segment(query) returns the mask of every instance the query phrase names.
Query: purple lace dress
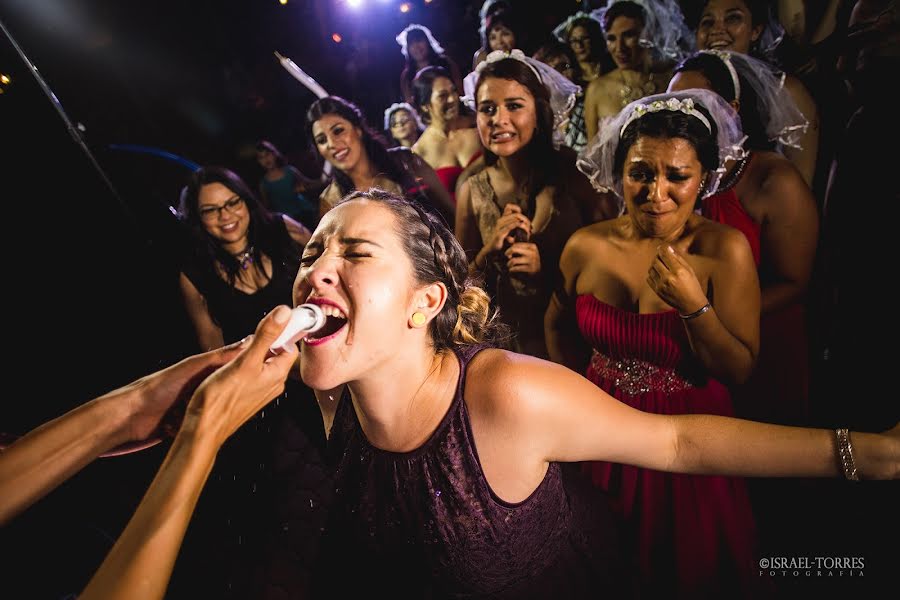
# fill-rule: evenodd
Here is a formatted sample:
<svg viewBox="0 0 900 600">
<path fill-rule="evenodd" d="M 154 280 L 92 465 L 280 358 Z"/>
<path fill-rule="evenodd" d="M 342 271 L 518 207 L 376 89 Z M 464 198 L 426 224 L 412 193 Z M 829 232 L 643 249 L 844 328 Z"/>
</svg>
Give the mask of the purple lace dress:
<svg viewBox="0 0 900 600">
<path fill-rule="evenodd" d="M 464 399 L 466 365 L 481 347 L 457 353 L 461 368 L 457 391 L 447 413 L 428 441 L 414 451 L 400 454 L 377 449 L 366 440 L 347 392 L 339 403 L 329 444 L 337 465 L 334 501 L 322 543 L 319 589 L 320 596 L 415 598 L 583 598 L 617 593 L 622 576 L 615 559 L 616 545 L 615 526 L 602 493 L 581 482 L 579 474 L 552 462 L 543 481 L 525 501 L 506 503 L 492 492 L 481 468 Z"/>
</svg>

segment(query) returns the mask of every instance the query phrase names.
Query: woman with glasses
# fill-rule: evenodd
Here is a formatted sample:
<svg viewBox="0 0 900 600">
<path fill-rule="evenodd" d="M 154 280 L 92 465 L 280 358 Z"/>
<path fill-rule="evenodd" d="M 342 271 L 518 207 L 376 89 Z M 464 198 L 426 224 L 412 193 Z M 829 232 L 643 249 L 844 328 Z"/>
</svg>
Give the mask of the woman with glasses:
<svg viewBox="0 0 900 600">
<path fill-rule="evenodd" d="M 259 573 L 280 548 L 274 540 L 276 531 L 281 535 L 283 508 L 294 499 L 283 484 L 281 470 L 288 463 L 296 470 L 296 487 L 315 501 L 292 513 L 293 525 L 316 533 L 323 523 L 329 486 L 320 454 L 325 442 L 324 429 L 311 390 L 299 381 L 299 364 L 294 377 L 286 382 L 284 402 L 276 402 L 254 416 L 220 450 L 182 552 L 182 572 L 192 575 L 179 584 L 192 588 L 198 580 L 217 587 L 203 590 L 213 596 L 239 598 L 258 597 L 267 583 L 259 581 Z M 268 212 L 238 175 L 227 169 L 207 166 L 195 171 L 182 195 L 181 214 L 194 242 L 182 266 L 180 285 L 185 307 L 202 350 L 211 350 L 253 334 L 259 319 L 279 305 L 291 302 L 293 282 L 303 249 L 311 234 L 307 228 L 284 214 Z M 299 573 L 312 566 L 312 548 L 291 558 Z"/>
<path fill-rule="evenodd" d="M 580 88 L 576 95 L 576 99 L 565 128 L 565 139 L 564 144 L 577 153 L 585 147 L 588 141 L 584 113 L 584 105 L 586 85 L 581 67 L 571 47 L 559 41 L 551 40 L 536 51 L 533 58 L 550 66 Z"/>
<path fill-rule="evenodd" d="M 419 138 L 425 128 L 418 114 L 412 106 L 405 102 L 391 104 L 384 112 L 384 127 L 398 147 L 411 148 Z"/>
<path fill-rule="evenodd" d="M 286 215 L 270 212 L 261 205 L 240 177 L 227 169 L 216 167 L 203 167 L 194 173 L 182 197 L 181 214 L 191 233 L 193 247 L 180 275 L 180 285 L 187 313 L 193 323 L 200 348 L 205 351 L 239 340 L 253 332 L 261 316 L 279 304 L 290 301 L 293 277 L 299 263 L 299 256 L 311 233 L 306 227 Z"/>
<path fill-rule="evenodd" d="M 589 82 L 615 67 L 605 45 L 603 30 L 599 21 L 595 17 L 580 11 L 570 17 L 556 28 L 553 32 L 557 39 L 569 47 L 577 60 L 584 81 Z"/>
</svg>

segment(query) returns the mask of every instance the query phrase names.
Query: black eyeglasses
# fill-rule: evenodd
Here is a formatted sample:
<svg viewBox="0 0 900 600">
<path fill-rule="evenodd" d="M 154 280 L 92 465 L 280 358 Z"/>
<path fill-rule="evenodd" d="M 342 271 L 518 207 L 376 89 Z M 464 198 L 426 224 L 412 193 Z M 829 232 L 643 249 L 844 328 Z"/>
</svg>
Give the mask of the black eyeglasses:
<svg viewBox="0 0 900 600">
<path fill-rule="evenodd" d="M 226 201 L 222 206 L 207 206 L 201 207 L 198 211 L 201 220 L 206 221 L 211 221 L 219 218 L 223 209 L 227 209 L 232 214 L 238 211 L 239 209 L 245 202 L 243 198 L 239 196 L 236 196 Z"/>
</svg>

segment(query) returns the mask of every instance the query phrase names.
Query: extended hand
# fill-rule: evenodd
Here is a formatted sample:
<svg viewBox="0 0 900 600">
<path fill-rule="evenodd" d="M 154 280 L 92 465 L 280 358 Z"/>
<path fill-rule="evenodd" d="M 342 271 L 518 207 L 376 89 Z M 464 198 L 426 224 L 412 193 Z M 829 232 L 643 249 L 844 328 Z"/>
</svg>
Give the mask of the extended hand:
<svg viewBox="0 0 900 600">
<path fill-rule="evenodd" d="M 180 425 L 181 417 L 188 400 L 203 380 L 217 369 L 235 358 L 239 353 L 241 346 L 241 342 L 187 358 L 167 368 L 137 380 L 121 391 L 134 392 L 128 395 L 130 406 L 128 428 L 128 441 L 140 441 L 160 433 L 174 434 Z M 117 391 L 110 394 L 121 393 Z"/>
<path fill-rule="evenodd" d="M 293 344 L 284 352 L 273 356 L 269 349 L 287 323 L 290 316 L 290 308 L 279 305 L 260 322 L 253 337 L 234 360 L 207 378 L 195 392 L 188 406 L 183 427 L 207 438 L 218 447 L 244 423 L 270 401 L 282 393 L 287 376 L 298 355 L 297 347 Z"/>
</svg>

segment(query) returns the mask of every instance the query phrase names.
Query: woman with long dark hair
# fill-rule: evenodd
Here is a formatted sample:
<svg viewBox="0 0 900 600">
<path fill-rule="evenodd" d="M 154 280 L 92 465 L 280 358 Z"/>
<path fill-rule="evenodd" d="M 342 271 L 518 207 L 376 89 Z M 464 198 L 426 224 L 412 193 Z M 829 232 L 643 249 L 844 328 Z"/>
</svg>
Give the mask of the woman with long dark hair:
<svg viewBox="0 0 900 600">
<path fill-rule="evenodd" d="M 342 198 L 353 191 L 378 187 L 406 197 L 417 199 L 434 207 L 451 223 L 454 215 L 453 201 L 433 169 L 417 155 L 402 147 L 388 149 L 386 142 L 367 124 L 361 110 L 354 104 L 335 95 L 316 100 L 307 112 L 307 126 L 309 135 L 319 153 L 333 168 L 333 182 L 321 193 L 319 207 L 320 217 Z"/>
<path fill-rule="evenodd" d="M 456 218 L 456 234 L 471 259 L 471 270 L 483 275 L 503 319 L 517 332 L 515 349 L 536 356 L 546 356 L 541 318 L 552 290 L 560 252 L 570 234 L 585 223 L 615 216 L 618 207 L 597 194 L 575 167 L 575 154 L 568 147 L 557 148 L 563 135 L 559 128 L 574 103 L 577 87 L 552 68 L 517 51 L 510 53 L 498 51 L 489 55 L 476 72 L 465 78 L 477 112 L 478 132 L 485 150 L 485 168 L 467 179 L 459 188 Z"/>
<path fill-rule="evenodd" d="M 254 416 L 219 452 L 209 486 L 200 502 L 182 557 L 186 575 L 181 584 L 192 589 L 201 582 L 204 590 L 217 597 L 257 597 L 269 583 L 259 577 L 271 559 L 281 551 L 274 533 L 282 534 L 279 514 L 293 498 L 285 491 L 277 465 L 291 464 L 296 470 L 295 486 L 319 501 L 308 509 L 291 513 L 295 525 L 315 534 L 321 527 L 328 484 L 320 453 L 324 445 L 324 431 L 311 390 L 300 381 L 297 369 L 286 383 L 286 398 Z M 193 174 L 181 197 L 181 214 L 194 243 L 183 264 L 180 281 L 184 304 L 203 351 L 238 341 L 253 333 L 260 318 L 281 304 L 291 301 L 294 276 L 310 231 L 281 213 L 271 213 L 261 205 L 243 180 L 231 170 L 205 166 Z M 298 575 L 312 567 L 312 550 L 303 550 L 290 557 Z"/>
</svg>

